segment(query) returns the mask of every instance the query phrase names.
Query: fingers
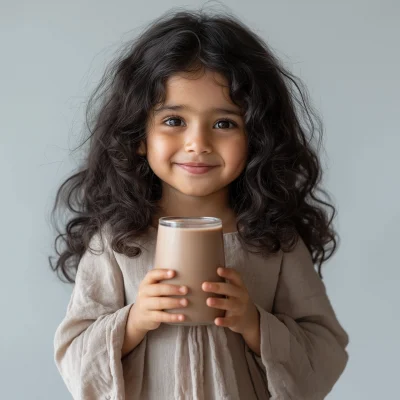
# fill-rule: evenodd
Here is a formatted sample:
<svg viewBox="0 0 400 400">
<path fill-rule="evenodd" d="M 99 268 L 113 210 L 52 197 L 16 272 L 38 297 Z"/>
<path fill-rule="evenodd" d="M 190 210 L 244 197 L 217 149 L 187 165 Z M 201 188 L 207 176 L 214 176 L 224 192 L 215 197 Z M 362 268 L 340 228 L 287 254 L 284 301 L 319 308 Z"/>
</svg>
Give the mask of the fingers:
<svg viewBox="0 0 400 400">
<path fill-rule="evenodd" d="M 224 295 L 231 297 L 242 297 L 244 293 L 243 289 L 233 285 L 231 283 L 215 282 L 203 282 L 202 287 L 203 291 Z"/>
<path fill-rule="evenodd" d="M 227 268 L 219 267 L 217 271 L 218 275 L 219 275 L 224 278 L 229 280 L 229 282 L 236 286 L 240 287 L 244 286 L 243 280 L 242 279 L 238 271 L 237 271 L 233 268 Z"/>
<path fill-rule="evenodd" d="M 238 318 L 236 317 L 218 317 L 220 318 L 216 318 L 214 322 L 217 326 L 228 327 L 232 327 L 236 325 L 238 321 Z"/>
<path fill-rule="evenodd" d="M 234 298 L 225 299 L 212 297 L 209 297 L 206 302 L 209 307 L 215 308 L 228 311 L 233 311 L 231 312 L 237 313 L 241 312 L 242 304 L 241 302 Z"/>
<path fill-rule="evenodd" d="M 245 297 L 247 292 L 246 288 L 240 275 L 235 269 L 231 268 L 224 268 L 220 267 L 217 271 L 218 275 L 219 275 L 227 280 L 227 282 L 203 282 L 202 289 L 207 292 L 211 292 L 236 298 Z"/>
<path fill-rule="evenodd" d="M 146 285 L 141 288 L 141 293 L 146 296 L 150 297 L 165 296 L 175 296 L 188 294 L 188 290 L 187 286 L 182 286 L 163 283 L 157 283 L 155 284 Z"/>
<path fill-rule="evenodd" d="M 174 277 L 175 276 L 175 272 L 174 270 L 162 269 L 152 269 L 147 273 L 142 282 L 143 284 L 147 285 L 156 283 L 162 280 L 170 279 Z"/>
<path fill-rule="evenodd" d="M 181 314 L 173 314 L 161 311 L 153 311 L 152 310 L 151 315 L 152 320 L 157 321 L 163 323 L 172 323 L 181 322 L 185 320 L 185 316 Z"/>
<path fill-rule="evenodd" d="M 155 310 L 174 309 L 186 307 L 188 304 L 188 300 L 184 298 L 179 298 L 159 297 L 150 297 L 145 300 L 145 303 L 146 309 L 151 310 Z"/>
<path fill-rule="evenodd" d="M 161 323 L 177 323 L 185 320 L 185 316 L 179 313 L 167 312 L 171 309 L 182 309 L 188 305 L 188 299 L 181 297 L 189 292 L 187 287 L 161 282 L 172 278 L 176 275 L 176 271 L 164 269 L 152 269 L 146 275 L 140 284 L 134 307 L 136 311 L 136 321 L 140 321 L 140 326 L 144 326 L 147 331 L 157 329 Z"/>
</svg>

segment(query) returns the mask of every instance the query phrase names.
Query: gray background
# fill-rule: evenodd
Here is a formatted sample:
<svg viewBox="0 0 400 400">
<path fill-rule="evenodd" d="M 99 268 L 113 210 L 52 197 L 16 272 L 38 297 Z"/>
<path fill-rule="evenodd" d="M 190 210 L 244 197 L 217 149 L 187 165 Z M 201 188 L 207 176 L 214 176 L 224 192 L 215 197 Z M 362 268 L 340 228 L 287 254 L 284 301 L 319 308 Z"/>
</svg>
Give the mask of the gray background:
<svg viewBox="0 0 400 400">
<path fill-rule="evenodd" d="M 313 1 L 238 1 L 224 2 L 240 17 L 267 40 L 288 67 L 305 81 L 315 105 L 323 116 L 325 123 L 326 172 L 325 185 L 333 195 L 339 212 L 337 226 L 342 239 L 340 250 L 325 268 L 325 283 L 339 319 L 350 334 L 350 360 L 346 370 L 328 399 L 346 400 L 394 398 L 398 391 L 398 368 L 400 328 L 398 306 L 400 302 L 397 287 L 400 281 L 398 250 L 400 218 L 399 159 L 400 138 L 398 125 L 400 84 L 399 79 L 400 6 L 398 1 L 381 0 Z M 0 297 L 2 307 L 0 353 L 1 399 L 71 399 L 53 362 L 53 334 L 65 313 L 72 287 L 59 282 L 46 263 L 54 237 L 49 225 L 49 213 L 55 192 L 61 182 L 75 167 L 78 159 L 69 153 L 82 135 L 84 104 L 108 61 L 121 43 L 136 34 L 146 23 L 171 7 L 180 5 L 197 6 L 203 2 L 97 0 L 41 1 L 1 0 L 1 31 L 0 40 L 1 112 L 0 155 L 2 228 L 0 232 L 2 275 Z"/>
</svg>

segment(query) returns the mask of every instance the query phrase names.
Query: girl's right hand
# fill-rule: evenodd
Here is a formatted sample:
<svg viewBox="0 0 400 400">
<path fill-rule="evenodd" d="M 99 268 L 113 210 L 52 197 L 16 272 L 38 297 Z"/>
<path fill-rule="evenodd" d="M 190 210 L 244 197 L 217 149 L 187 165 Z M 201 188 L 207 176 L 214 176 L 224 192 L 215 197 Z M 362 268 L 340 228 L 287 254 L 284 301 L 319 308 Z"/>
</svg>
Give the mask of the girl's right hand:
<svg viewBox="0 0 400 400">
<path fill-rule="evenodd" d="M 164 283 L 158 281 L 174 278 L 176 272 L 174 270 L 160 269 L 152 269 L 146 275 L 139 286 L 137 298 L 131 309 L 132 318 L 128 320 L 135 324 L 136 329 L 146 332 L 157 329 L 161 323 L 171 323 L 184 321 L 185 317 L 183 314 L 173 314 L 161 310 L 186 307 L 188 303 L 187 298 L 172 298 L 167 296 L 181 296 L 188 293 L 188 287 Z"/>
</svg>

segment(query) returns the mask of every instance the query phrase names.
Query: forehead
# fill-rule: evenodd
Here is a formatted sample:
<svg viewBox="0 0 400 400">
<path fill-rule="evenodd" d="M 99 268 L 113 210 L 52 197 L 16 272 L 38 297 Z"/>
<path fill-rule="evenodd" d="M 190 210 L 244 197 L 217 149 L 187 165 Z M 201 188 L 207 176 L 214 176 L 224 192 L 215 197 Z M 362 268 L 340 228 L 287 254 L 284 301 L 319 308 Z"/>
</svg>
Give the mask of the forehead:
<svg viewBox="0 0 400 400">
<path fill-rule="evenodd" d="M 165 98 L 165 103 L 175 103 L 184 104 L 195 107 L 197 105 L 200 109 L 204 106 L 212 107 L 217 106 L 230 105 L 234 107 L 238 107 L 232 101 L 229 95 L 229 88 L 227 79 L 222 75 L 213 71 L 204 71 L 195 73 L 179 73 L 168 78 L 165 84 L 166 97 Z"/>
</svg>

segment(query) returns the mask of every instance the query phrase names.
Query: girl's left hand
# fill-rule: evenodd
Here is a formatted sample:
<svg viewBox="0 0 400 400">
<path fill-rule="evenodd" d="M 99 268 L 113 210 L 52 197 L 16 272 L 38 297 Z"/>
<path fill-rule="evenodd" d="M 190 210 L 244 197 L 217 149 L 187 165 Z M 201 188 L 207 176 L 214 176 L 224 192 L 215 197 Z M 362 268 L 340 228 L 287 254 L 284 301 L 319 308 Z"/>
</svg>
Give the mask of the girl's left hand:
<svg viewBox="0 0 400 400">
<path fill-rule="evenodd" d="M 218 275 L 230 281 L 228 282 L 203 282 L 202 287 L 203 291 L 216 293 L 217 294 L 228 296 L 228 298 L 221 298 L 209 297 L 207 300 L 207 305 L 214 308 L 226 310 L 224 318 L 216 318 L 214 322 L 218 326 L 226 327 L 233 331 L 244 335 L 248 332 L 254 332 L 255 329 L 258 329 L 259 319 L 259 314 L 257 308 L 251 300 L 240 274 L 234 268 L 224 268 L 220 267 L 217 271 Z"/>
</svg>

